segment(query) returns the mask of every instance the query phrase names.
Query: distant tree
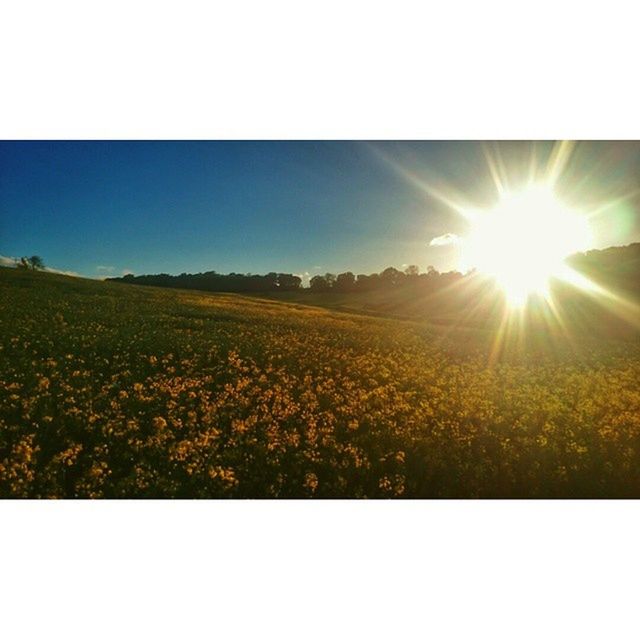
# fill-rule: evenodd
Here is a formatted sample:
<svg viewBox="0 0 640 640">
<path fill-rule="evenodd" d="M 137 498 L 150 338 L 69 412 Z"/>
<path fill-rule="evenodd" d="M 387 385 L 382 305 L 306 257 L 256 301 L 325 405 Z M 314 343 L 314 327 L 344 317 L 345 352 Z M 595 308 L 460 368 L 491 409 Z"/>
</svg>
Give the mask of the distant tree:
<svg viewBox="0 0 640 640">
<path fill-rule="evenodd" d="M 22 269 L 41 270 L 45 268 L 44 262 L 40 256 L 35 255 L 30 257 L 23 256 L 18 260 L 17 258 L 15 261 L 16 268 Z"/>
<path fill-rule="evenodd" d="M 28 260 L 32 269 L 35 270 L 43 270 L 45 266 L 43 261 L 41 257 L 37 255 L 32 255 Z"/>
<path fill-rule="evenodd" d="M 334 287 L 337 291 L 344 292 L 348 292 L 353 291 L 355 287 L 356 279 L 352 272 L 345 272 L 338 275 L 336 279 Z"/>
<path fill-rule="evenodd" d="M 385 284 L 386 287 L 392 287 L 398 285 L 403 278 L 405 274 L 393 267 L 387 267 L 380 275 L 380 277 Z"/>
<path fill-rule="evenodd" d="M 302 281 L 300 277 L 292 274 L 279 273 L 277 276 L 277 280 L 278 290 L 285 291 L 294 291 L 300 288 Z"/>
<path fill-rule="evenodd" d="M 264 277 L 266 281 L 265 284 L 267 288 L 272 289 L 278 289 L 278 274 L 275 272 L 270 272 Z M 253 278 L 253 276 L 250 277 Z"/>
<path fill-rule="evenodd" d="M 357 278 L 356 285 L 356 290 L 361 291 L 371 291 L 376 289 L 380 287 L 381 283 L 381 279 L 377 272 L 369 275 L 363 274 L 359 274 Z"/>
<path fill-rule="evenodd" d="M 337 276 L 330 273 L 314 275 L 309 282 L 310 290 L 314 292 L 355 292 L 390 291 L 398 287 L 410 287 L 413 292 L 428 295 L 448 288 L 464 277 L 458 272 L 439 273 L 433 266 L 429 266 L 426 273 L 420 274 L 417 266 L 412 265 L 402 272 L 390 266 L 381 273 L 359 274 L 356 278 L 352 272 L 343 272 Z M 162 273 L 154 275 L 127 276 L 110 280 L 154 286 L 221 292 L 270 292 L 299 290 L 302 284 L 300 276 L 273 272 L 264 275 L 235 273 L 223 274 L 209 271 L 195 274 L 183 273 L 177 276 Z M 23 258 L 15 265 L 21 268 L 31 268 L 32 263 L 30 258 Z M 640 250 L 629 257 L 629 264 L 640 261 Z"/>
<path fill-rule="evenodd" d="M 315 275 L 310 280 L 310 290 L 318 292 L 328 291 L 331 285 L 328 282 L 325 276 L 319 275 Z"/>
<path fill-rule="evenodd" d="M 366 291 L 369 283 L 370 276 L 365 274 L 358 274 L 356 280 L 356 289 L 362 291 Z"/>
</svg>

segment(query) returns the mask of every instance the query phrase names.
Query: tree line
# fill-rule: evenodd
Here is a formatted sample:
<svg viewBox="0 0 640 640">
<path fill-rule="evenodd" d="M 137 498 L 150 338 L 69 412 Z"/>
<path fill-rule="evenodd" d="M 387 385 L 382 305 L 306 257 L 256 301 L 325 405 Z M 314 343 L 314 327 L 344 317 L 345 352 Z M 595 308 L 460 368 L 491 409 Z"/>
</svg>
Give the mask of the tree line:
<svg viewBox="0 0 640 640">
<path fill-rule="evenodd" d="M 404 286 L 411 286 L 434 290 L 447 286 L 464 277 L 460 272 L 454 271 L 443 273 L 438 272 L 433 266 L 429 266 L 426 273 L 420 273 L 419 267 L 415 265 L 410 265 L 402 271 L 390 266 L 379 273 L 355 275 L 351 272 L 345 272 L 337 275 L 329 273 L 312 277 L 309 284 L 309 290 L 317 292 L 336 292 L 341 293 L 362 292 L 393 289 Z"/>
<path fill-rule="evenodd" d="M 131 274 L 121 277 L 106 279 L 125 283 L 220 292 L 266 292 L 307 290 L 311 292 L 330 292 L 345 293 L 395 289 L 404 286 L 412 286 L 431 291 L 443 288 L 462 278 L 462 274 L 454 271 L 441 273 L 431 266 L 422 274 L 416 265 L 411 265 L 402 271 L 390 266 L 379 273 L 354 275 L 351 271 L 337 274 L 314 275 L 310 280 L 308 289 L 302 287 L 302 278 L 293 274 L 271 272 L 265 275 L 231 273 L 227 274 L 220 274 L 214 271 L 193 274 L 183 273 L 176 276 L 168 274 L 144 275 L 136 276 Z"/>
<path fill-rule="evenodd" d="M 232 273 L 228 274 L 220 274 L 214 271 L 193 274 L 183 273 L 176 276 L 163 273 L 155 275 L 145 275 L 135 276 L 131 274 L 116 278 L 107 278 L 107 280 L 133 284 L 139 284 L 152 286 L 201 290 L 206 291 L 243 293 L 254 292 L 287 291 L 296 291 L 301 287 L 302 279 L 298 276 L 292 274 L 271 272 L 265 275 L 245 274 Z"/>
<path fill-rule="evenodd" d="M 217 292 L 254 293 L 297 291 L 347 293 L 394 290 L 400 288 L 412 289 L 427 294 L 442 291 L 461 281 L 471 281 L 476 272 L 464 274 L 454 271 L 440 273 L 430 265 L 423 274 L 417 265 L 409 265 L 402 271 L 390 266 L 379 273 L 357 275 L 349 271 L 337 274 L 314 275 L 310 280 L 308 288 L 303 286 L 301 277 L 295 274 L 271 272 L 264 275 L 231 273 L 221 274 L 214 271 L 193 274 L 183 273 L 176 276 L 164 273 L 154 275 L 126 276 L 106 279 L 126 283 Z M 581 273 L 603 286 L 630 292 L 636 295 L 640 295 L 640 242 L 628 245 L 578 253 L 568 258 L 567 262 Z M 39 255 L 25 256 L 15 260 L 15 268 L 36 271 L 45 269 L 44 261 Z"/>
</svg>

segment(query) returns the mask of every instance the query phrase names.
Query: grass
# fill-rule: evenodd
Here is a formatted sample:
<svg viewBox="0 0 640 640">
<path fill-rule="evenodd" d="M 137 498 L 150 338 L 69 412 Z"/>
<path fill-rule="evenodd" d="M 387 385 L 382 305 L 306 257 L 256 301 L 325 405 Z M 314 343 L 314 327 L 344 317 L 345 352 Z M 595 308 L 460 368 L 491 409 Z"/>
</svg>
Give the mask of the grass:
<svg viewBox="0 0 640 640">
<path fill-rule="evenodd" d="M 513 340 L 496 356 L 493 331 L 381 317 L 308 306 L 291 296 L 285 301 L 131 286 L 0 268 L 0 496 L 15 497 L 640 497 L 640 347 L 637 336 L 623 341 L 576 336 L 575 341 L 538 331 L 534 340 Z"/>
</svg>

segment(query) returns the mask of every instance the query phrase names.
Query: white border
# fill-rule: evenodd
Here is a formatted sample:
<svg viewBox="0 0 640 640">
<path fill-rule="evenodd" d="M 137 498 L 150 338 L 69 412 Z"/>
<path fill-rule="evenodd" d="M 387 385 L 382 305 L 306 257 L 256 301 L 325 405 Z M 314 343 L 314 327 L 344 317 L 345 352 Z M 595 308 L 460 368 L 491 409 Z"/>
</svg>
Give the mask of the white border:
<svg viewBox="0 0 640 640">
<path fill-rule="evenodd" d="M 420 637 L 455 638 L 631 638 L 637 636 L 635 577 L 640 567 L 637 552 L 638 510 L 635 502 L 450 501 L 394 502 L 160 502 L 156 501 L 90 502 L 3 503 L 2 549 L 3 575 L 0 588 L 5 634 L 13 640 L 25 638 L 198 638 L 202 637 L 295 639 Z"/>
<path fill-rule="evenodd" d="M 9 0 L 0 7 L 0 139 L 231 139 L 480 139 L 509 138 L 640 139 L 637 92 L 637 15 L 633 2 L 496 1 L 396 2 L 330 0 L 320 3 L 281 0 L 220 2 Z M 7 638 L 219 637 L 232 638 L 624 638 L 635 635 L 638 511 L 637 502 L 147 502 L 5 502 L 0 505 L 2 631 Z"/>
<path fill-rule="evenodd" d="M 637 20 L 635 3 L 612 0 L 608 2 L 540 0 L 533 2 L 450 0 L 446 2 L 336 0 L 314 3 L 287 0 L 222 2 L 143 0 L 117 0 L 89 3 L 83 0 L 8 0 L 0 11 L 0 59 L 3 63 L 0 138 L 265 139 L 294 138 L 352 139 L 637 138 L 640 132 L 637 93 Z"/>
</svg>

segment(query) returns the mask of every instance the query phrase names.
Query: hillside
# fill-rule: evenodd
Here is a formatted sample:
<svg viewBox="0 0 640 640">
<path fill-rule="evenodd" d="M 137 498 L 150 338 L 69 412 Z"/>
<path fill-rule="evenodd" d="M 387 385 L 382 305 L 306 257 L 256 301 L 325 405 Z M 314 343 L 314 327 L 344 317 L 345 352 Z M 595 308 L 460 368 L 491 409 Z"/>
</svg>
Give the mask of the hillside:
<svg viewBox="0 0 640 640">
<path fill-rule="evenodd" d="M 504 313 L 504 301 L 501 292 L 495 288 L 492 281 L 476 273 L 464 275 L 455 272 L 441 273 L 432 270 L 428 273 L 409 275 L 390 268 L 379 274 L 351 276 L 352 281 L 345 285 L 339 276 L 335 283 L 322 289 L 301 287 L 299 278 L 286 274 L 271 273 L 264 276 L 235 274 L 223 275 L 212 272 L 198 274 L 126 276 L 109 280 L 122 283 L 217 292 L 238 292 L 257 297 L 375 316 L 411 319 L 436 325 L 461 324 L 468 327 L 491 328 L 500 323 Z M 626 246 L 590 251 L 572 256 L 566 261 L 577 271 L 615 295 L 636 304 L 640 302 L 640 242 Z M 628 313 L 617 314 L 583 291 L 556 282 L 551 287 L 562 309 L 568 310 L 565 320 L 575 331 L 626 334 L 634 324 Z"/>
<path fill-rule="evenodd" d="M 0 268 L 0 495 L 16 497 L 269 497 L 640 496 L 640 347 L 637 341 L 572 340 L 550 332 L 525 341 L 515 332 L 497 351 L 495 332 L 452 327 L 443 330 L 424 323 L 366 316 L 233 295 L 210 294 L 124 285 Z"/>
</svg>

